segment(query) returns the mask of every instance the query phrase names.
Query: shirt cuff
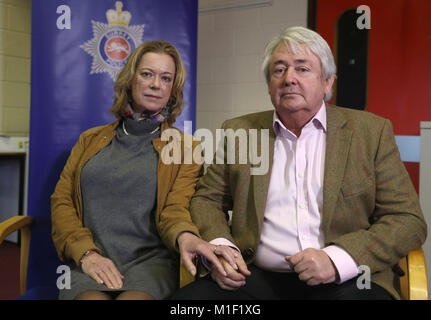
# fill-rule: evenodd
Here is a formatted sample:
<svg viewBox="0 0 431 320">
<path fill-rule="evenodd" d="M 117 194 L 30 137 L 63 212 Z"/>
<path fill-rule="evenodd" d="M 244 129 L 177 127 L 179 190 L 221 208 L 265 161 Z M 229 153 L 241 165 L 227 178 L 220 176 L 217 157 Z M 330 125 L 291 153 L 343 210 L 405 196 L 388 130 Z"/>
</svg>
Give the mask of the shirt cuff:
<svg viewBox="0 0 431 320">
<path fill-rule="evenodd" d="M 354 259 L 345 250 L 340 247 L 335 245 L 332 245 L 322 249 L 330 258 L 334 264 L 338 272 L 339 276 L 339 280 L 335 283 L 340 284 L 357 276 L 358 274 L 358 265 Z"/>
<path fill-rule="evenodd" d="M 217 238 L 212 240 L 208 243 L 215 245 L 222 245 L 229 246 L 235 249 L 239 252 L 240 252 L 239 248 L 232 243 L 232 242 L 227 239 L 223 238 Z M 206 269 L 210 271 L 212 266 L 211 267 L 211 263 L 207 261 L 207 260 L 204 256 L 200 256 L 202 264 L 203 264 Z"/>
</svg>

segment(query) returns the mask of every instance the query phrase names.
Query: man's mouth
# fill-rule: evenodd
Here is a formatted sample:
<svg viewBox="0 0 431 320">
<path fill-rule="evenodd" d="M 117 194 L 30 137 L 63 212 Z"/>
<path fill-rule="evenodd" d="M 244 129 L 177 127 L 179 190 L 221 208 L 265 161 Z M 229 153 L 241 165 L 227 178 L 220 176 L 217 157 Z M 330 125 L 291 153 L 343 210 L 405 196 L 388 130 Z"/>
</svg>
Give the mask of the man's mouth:
<svg viewBox="0 0 431 320">
<path fill-rule="evenodd" d="M 281 97 L 287 96 L 300 95 L 300 93 L 296 92 L 284 92 L 286 93 L 282 93 Z"/>
</svg>

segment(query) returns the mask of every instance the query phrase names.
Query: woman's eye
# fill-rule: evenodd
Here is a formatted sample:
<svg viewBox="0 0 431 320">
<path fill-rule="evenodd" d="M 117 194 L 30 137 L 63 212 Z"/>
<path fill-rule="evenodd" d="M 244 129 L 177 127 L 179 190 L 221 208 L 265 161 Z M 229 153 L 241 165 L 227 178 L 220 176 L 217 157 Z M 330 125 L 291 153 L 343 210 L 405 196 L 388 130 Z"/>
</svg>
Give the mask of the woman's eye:
<svg viewBox="0 0 431 320">
<path fill-rule="evenodd" d="M 162 77 L 162 81 L 167 82 L 165 83 L 170 83 L 172 80 L 172 78 L 167 76 L 163 76 L 165 77 Z"/>
<path fill-rule="evenodd" d="M 145 78 L 151 78 L 152 77 L 152 73 L 148 72 L 142 72 L 141 75 Z"/>
</svg>

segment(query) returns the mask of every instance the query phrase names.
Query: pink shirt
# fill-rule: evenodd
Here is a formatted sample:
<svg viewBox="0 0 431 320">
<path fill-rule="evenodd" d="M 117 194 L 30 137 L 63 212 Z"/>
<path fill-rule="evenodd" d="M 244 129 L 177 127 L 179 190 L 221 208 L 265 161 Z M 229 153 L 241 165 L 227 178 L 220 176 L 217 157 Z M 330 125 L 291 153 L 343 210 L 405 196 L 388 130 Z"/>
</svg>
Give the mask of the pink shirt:
<svg viewBox="0 0 431 320">
<path fill-rule="evenodd" d="M 326 107 L 322 101 L 322 106 L 314 117 L 303 128 L 299 138 L 285 127 L 279 118 L 276 112 L 274 112 L 274 129 L 276 136 L 274 147 L 274 157 L 260 241 L 253 264 L 263 269 L 278 272 L 292 272 L 291 268 L 285 260 L 285 256 L 289 256 L 308 248 L 323 249 L 332 260 L 338 271 L 341 283 L 358 275 L 358 265 L 344 249 L 334 245 L 324 247 L 324 236 L 321 229 L 321 217 L 323 202 L 323 190 L 324 164 L 326 144 Z M 210 243 L 233 245 L 226 239 L 215 239 Z"/>
</svg>

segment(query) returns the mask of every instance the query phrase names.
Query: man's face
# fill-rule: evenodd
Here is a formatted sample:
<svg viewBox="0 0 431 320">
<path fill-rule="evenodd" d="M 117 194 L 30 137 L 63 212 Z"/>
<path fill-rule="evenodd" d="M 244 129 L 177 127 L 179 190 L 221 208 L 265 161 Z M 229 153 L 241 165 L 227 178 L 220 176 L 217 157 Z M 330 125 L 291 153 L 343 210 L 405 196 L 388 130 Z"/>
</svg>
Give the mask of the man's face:
<svg viewBox="0 0 431 320">
<path fill-rule="evenodd" d="M 270 61 L 269 68 L 269 77 L 268 90 L 273 104 L 276 110 L 279 115 L 290 115 L 299 111 L 312 116 L 317 112 L 322 104 L 325 94 L 330 92 L 334 80 L 332 77 L 325 80 L 322 79 L 322 73 L 320 60 L 313 54 L 302 50 L 297 54 L 293 54 L 282 42 L 275 50 Z"/>
</svg>

